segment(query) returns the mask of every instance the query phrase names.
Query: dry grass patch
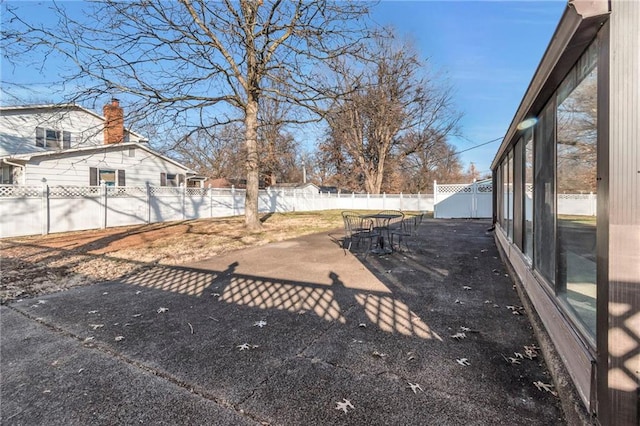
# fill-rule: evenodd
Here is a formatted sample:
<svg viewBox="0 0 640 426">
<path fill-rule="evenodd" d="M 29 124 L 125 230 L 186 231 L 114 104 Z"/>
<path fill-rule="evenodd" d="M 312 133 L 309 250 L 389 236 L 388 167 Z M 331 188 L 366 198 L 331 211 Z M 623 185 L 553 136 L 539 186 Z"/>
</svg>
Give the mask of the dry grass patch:
<svg viewBox="0 0 640 426">
<path fill-rule="evenodd" d="M 280 213 L 263 215 L 263 230 L 254 234 L 244 229 L 244 217 L 207 219 L 124 227 L 23 238 L 12 238 L 0 240 L 0 266 L 2 273 L 0 280 L 0 302 L 5 303 L 19 298 L 35 296 L 101 281 L 118 279 L 157 264 L 174 265 L 201 260 L 230 251 L 319 232 L 334 230 L 342 226 L 341 211 L 326 211 L 322 212 Z"/>
</svg>

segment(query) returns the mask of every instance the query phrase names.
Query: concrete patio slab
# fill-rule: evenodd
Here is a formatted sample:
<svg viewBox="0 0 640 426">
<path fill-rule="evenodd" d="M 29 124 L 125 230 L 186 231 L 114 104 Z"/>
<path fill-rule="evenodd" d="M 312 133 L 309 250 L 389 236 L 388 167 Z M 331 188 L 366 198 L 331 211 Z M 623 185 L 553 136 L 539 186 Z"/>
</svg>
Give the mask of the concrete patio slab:
<svg viewBox="0 0 640 426">
<path fill-rule="evenodd" d="M 486 221 L 424 221 L 416 237 L 409 241 L 411 251 L 361 258 L 340 248 L 340 233 L 318 234 L 230 253 L 181 267 L 157 266 L 123 280 L 99 284 L 13 303 L 1 309 L 2 401 L 1 424 L 127 424 L 140 422 L 158 424 L 347 424 L 360 425 L 383 424 L 520 424 L 545 425 L 564 424 L 559 402 L 553 394 L 537 388 L 533 382 L 552 383 L 541 356 L 531 359 L 517 357 L 536 342 L 512 284 L 500 260 Z M 354 407 L 335 409 L 346 398 Z M 422 390 L 412 391 L 408 383 L 418 384 Z"/>
</svg>

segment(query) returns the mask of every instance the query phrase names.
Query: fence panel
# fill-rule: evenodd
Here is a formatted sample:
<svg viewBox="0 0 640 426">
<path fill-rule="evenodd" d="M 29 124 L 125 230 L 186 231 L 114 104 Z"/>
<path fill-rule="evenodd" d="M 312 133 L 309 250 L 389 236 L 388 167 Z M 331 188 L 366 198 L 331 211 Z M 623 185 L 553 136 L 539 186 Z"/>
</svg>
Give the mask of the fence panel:
<svg viewBox="0 0 640 426">
<path fill-rule="evenodd" d="M 210 199 L 207 189 L 195 188 L 185 188 L 185 198 L 184 209 L 185 219 L 195 219 L 209 217 L 211 212 Z"/>
<path fill-rule="evenodd" d="M 149 187 L 149 201 L 150 209 L 149 220 L 151 223 L 185 219 L 184 218 L 183 203 L 183 193 L 182 188 L 154 187 Z"/>
<path fill-rule="evenodd" d="M 11 237 L 40 234 L 43 232 L 43 225 L 45 218 L 43 214 L 46 210 L 43 206 L 43 188 L 40 186 L 0 186 L 0 237 Z"/>
<path fill-rule="evenodd" d="M 102 227 L 104 222 L 103 211 L 104 196 L 103 187 L 54 186 L 51 186 L 48 192 L 48 223 L 47 232 L 51 233 L 86 230 L 91 229 L 98 229 Z"/>
<path fill-rule="evenodd" d="M 434 217 L 439 218 L 492 218 L 492 184 L 488 182 L 474 182 L 469 184 L 448 184 L 444 185 L 435 183 L 434 188 Z"/>
<path fill-rule="evenodd" d="M 118 226 L 202 218 L 232 216 L 244 214 L 245 191 L 233 189 L 213 189 L 162 187 L 114 187 L 98 186 L 88 187 L 62 186 L 46 187 L 34 186 L 0 185 L 0 237 L 22 236 L 53 232 L 64 232 Z M 276 191 L 259 191 L 259 213 L 298 211 L 315 211 L 332 209 L 351 210 L 378 210 L 389 209 L 423 211 L 433 209 L 433 196 L 426 194 L 389 194 L 385 195 L 309 193 L 286 190 Z"/>
<path fill-rule="evenodd" d="M 147 190 L 145 187 L 107 187 L 106 208 L 106 227 L 146 224 L 148 218 L 148 213 Z"/>
<path fill-rule="evenodd" d="M 469 218 L 473 217 L 473 194 L 474 190 L 471 184 L 453 184 L 443 185 L 437 184 L 434 196 L 435 198 L 434 217 L 439 218 Z"/>
<path fill-rule="evenodd" d="M 559 215 L 593 216 L 596 216 L 597 202 L 596 194 L 557 194 L 557 210 Z"/>
</svg>

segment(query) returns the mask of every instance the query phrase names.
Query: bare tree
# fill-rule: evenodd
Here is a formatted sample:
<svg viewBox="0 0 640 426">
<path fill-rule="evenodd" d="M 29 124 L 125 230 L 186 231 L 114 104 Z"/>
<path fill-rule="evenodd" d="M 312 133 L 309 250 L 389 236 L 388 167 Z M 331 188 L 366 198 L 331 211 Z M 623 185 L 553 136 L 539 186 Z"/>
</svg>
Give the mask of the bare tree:
<svg viewBox="0 0 640 426">
<path fill-rule="evenodd" d="M 335 97 L 327 115 L 330 143 L 324 148 L 340 146 L 362 174 L 366 192 L 379 194 L 384 184 L 387 162 L 391 156 L 403 157 L 424 149 L 432 142 L 425 135 L 445 136 L 455 130 L 460 116 L 452 108 L 450 88 L 427 74 L 424 64 L 407 44 L 399 43 L 392 34 L 376 35 L 364 49 L 368 50 L 365 56 L 375 60 L 366 62 L 351 63 L 341 58 L 334 62 L 335 75 L 344 93 L 350 93 L 345 97 Z M 420 138 L 402 138 L 410 130 L 422 132 Z"/>
<path fill-rule="evenodd" d="M 296 121 L 294 116 L 295 112 L 292 105 L 279 99 L 265 98 L 261 99 L 258 132 L 258 143 L 260 155 L 260 167 L 266 186 L 274 185 L 279 181 L 285 180 L 290 181 L 296 174 L 295 169 L 298 158 L 298 144 L 293 136 L 287 129 L 287 125 Z M 288 88 L 280 86 L 277 91 L 283 91 Z"/>
<path fill-rule="evenodd" d="M 596 169 L 597 163 L 597 77 L 595 69 L 585 77 L 557 107 L 557 150 L 556 154 L 558 166 L 557 179 L 557 189 L 559 193 L 585 193 L 597 191 Z"/>
<path fill-rule="evenodd" d="M 463 178 L 461 162 L 454 146 L 447 142 L 447 137 L 427 129 L 426 131 L 411 131 L 401 137 L 405 154 L 400 159 L 399 168 L 404 179 L 403 190 L 411 193 L 429 191 L 433 189 L 433 181 L 457 181 Z M 420 149 L 409 149 L 416 146 Z"/>
<path fill-rule="evenodd" d="M 243 140 L 243 133 L 241 125 L 234 123 L 225 125 L 218 126 L 211 130 L 205 129 L 185 135 L 178 142 L 173 142 L 171 148 L 165 154 L 182 162 L 194 170 L 199 174 L 211 178 L 225 178 L 235 181 L 243 180 L 243 166 L 245 162 L 245 150 L 241 148 Z"/>
<path fill-rule="evenodd" d="M 168 128 L 184 127 L 193 132 L 216 125 L 238 121 L 244 124 L 247 187 L 244 222 L 249 229 L 259 229 L 258 204 L 259 159 L 258 152 L 258 120 L 261 98 L 280 98 L 295 104 L 311 104 L 318 100 L 315 72 L 318 62 L 338 57 L 354 49 L 365 34 L 363 21 L 367 13 L 367 4 L 360 2 L 253 0 L 222 1 L 182 0 L 172 2 L 104 0 L 93 4 L 84 17 L 76 18 L 54 2 L 50 27 L 29 23 L 28 12 L 8 7 L 2 31 L 4 58 L 17 58 L 39 52 L 40 58 L 53 53 L 62 55 L 75 71 L 66 80 L 82 88 L 76 100 L 89 99 L 115 92 L 128 94 L 139 103 L 132 108 Z M 268 82 L 275 82 L 289 88 L 283 92 Z"/>
</svg>

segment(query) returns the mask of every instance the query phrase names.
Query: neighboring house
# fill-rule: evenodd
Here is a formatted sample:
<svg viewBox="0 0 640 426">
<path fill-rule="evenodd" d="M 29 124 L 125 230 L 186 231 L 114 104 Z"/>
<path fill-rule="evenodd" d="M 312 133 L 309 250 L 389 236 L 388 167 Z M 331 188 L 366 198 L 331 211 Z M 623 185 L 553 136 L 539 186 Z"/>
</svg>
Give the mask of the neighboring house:
<svg viewBox="0 0 640 426">
<path fill-rule="evenodd" d="M 49 185 L 99 185 L 102 180 L 109 186 L 140 186 L 148 184 L 155 186 L 199 186 L 202 179 L 187 167 L 154 151 L 149 147 L 146 139 L 124 127 L 124 113 L 116 98 L 104 107 L 104 117 L 78 105 L 74 104 L 0 107 L 0 184 L 37 185 L 45 182 Z"/>
</svg>

